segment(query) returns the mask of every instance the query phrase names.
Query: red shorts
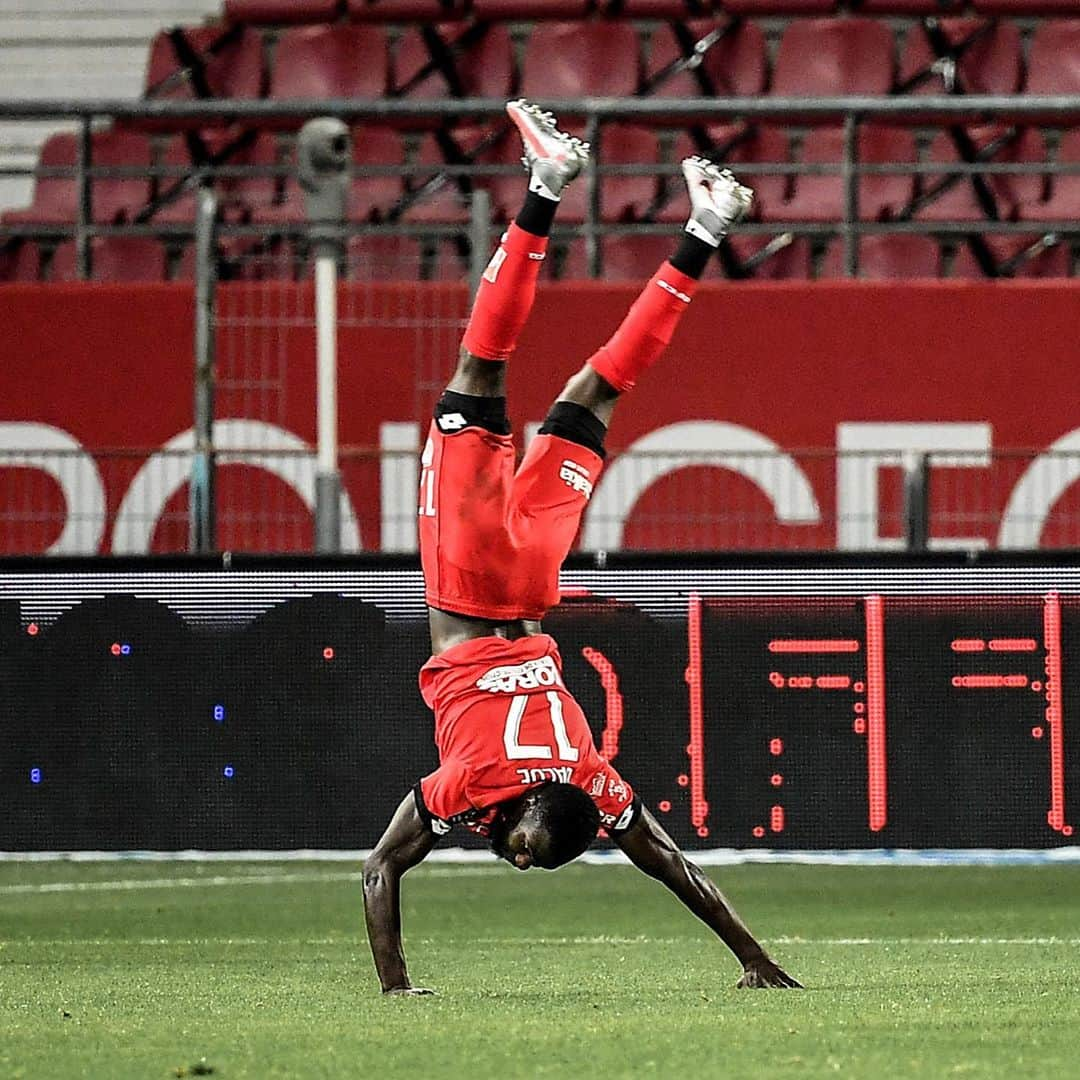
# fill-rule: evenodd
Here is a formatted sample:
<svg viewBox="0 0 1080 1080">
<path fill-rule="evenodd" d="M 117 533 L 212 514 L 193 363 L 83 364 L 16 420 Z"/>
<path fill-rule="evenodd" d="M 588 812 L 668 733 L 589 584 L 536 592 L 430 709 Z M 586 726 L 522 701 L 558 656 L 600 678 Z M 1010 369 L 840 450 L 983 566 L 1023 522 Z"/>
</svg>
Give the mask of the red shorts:
<svg viewBox="0 0 1080 1080">
<path fill-rule="evenodd" d="M 516 473 L 512 438 L 472 425 L 445 431 L 433 420 L 421 463 L 419 510 L 419 538 L 428 605 L 453 613 L 498 621 L 523 619 L 538 620 L 559 601 L 558 572 L 576 537 L 582 515 L 603 462 L 596 453 L 555 435 L 536 435 Z M 442 416 L 443 428 L 456 417 Z"/>
</svg>

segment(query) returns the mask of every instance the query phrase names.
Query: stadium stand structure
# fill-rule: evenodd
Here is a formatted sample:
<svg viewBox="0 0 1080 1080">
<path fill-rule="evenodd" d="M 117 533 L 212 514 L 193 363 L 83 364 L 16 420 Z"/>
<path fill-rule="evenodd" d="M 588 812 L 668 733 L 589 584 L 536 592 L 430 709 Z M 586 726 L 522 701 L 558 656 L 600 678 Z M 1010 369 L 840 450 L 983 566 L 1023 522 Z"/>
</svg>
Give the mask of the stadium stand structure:
<svg viewBox="0 0 1080 1080">
<path fill-rule="evenodd" d="M 659 228 L 686 215 L 685 194 L 672 180 L 680 156 L 700 152 L 732 164 L 758 189 L 753 221 L 776 233 L 735 236 L 724 248 L 717 272 L 733 278 L 839 277 L 844 247 L 824 228 L 845 215 L 844 132 L 809 115 L 760 123 L 718 123 L 708 115 L 663 116 L 667 100 L 768 96 L 1080 94 L 1080 16 L 1075 0 L 548 0 L 202 0 L 42 3 L 27 17 L 19 0 L 0 0 L 0 99 L 143 97 L 149 100 L 403 98 L 420 103 L 457 97 L 650 97 L 659 103 L 656 118 L 602 125 L 596 183 L 569 189 L 547 275 L 572 279 L 597 269 L 613 281 L 648 275 L 661 248 Z M 928 111 L 903 122 L 863 124 L 857 142 L 860 163 L 876 169 L 858 177 L 856 221 L 922 225 L 926 234 L 864 235 L 857 240 L 861 277 L 1072 274 L 1080 175 L 963 171 L 973 166 L 1080 164 L 1080 130 L 1062 130 L 1060 116 L 1039 124 L 962 125 Z M 92 225 L 156 227 L 161 237 L 97 235 L 92 250 L 95 279 L 122 280 L 191 275 L 190 237 L 199 184 L 215 185 L 223 224 L 262 229 L 262 239 L 223 241 L 223 274 L 277 274 L 287 259 L 249 257 L 287 249 L 305 220 L 293 162 L 294 121 L 218 124 L 138 119 L 93 132 Z M 457 278 L 466 264 L 470 196 L 478 185 L 490 193 L 496 221 L 506 221 L 520 196 L 519 147 L 501 122 L 449 124 L 421 115 L 357 127 L 348 217 L 354 227 L 407 225 L 428 278 Z M 0 125 L 0 165 L 39 167 L 36 182 L 0 186 L 0 207 L 27 203 L 0 215 L 0 280 L 66 280 L 75 271 L 63 229 L 77 218 L 76 139 L 69 133 L 49 134 L 48 124 Z M 1059 221 L 1062 234 L 957 236 L 943 225 Z M 403 246 L 403 237 L 352 236 L 352 256 Z M 590 247 L 572 233 L 596 212 L 600 228 Z"/>
</svg>

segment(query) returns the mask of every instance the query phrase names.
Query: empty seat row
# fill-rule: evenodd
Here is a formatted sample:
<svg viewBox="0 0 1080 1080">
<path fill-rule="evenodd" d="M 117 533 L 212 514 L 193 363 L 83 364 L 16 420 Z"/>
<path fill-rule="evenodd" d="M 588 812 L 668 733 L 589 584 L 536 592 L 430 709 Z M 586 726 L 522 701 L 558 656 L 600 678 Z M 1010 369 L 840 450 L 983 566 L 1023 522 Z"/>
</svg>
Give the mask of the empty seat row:
<svg viewBox="0 0 1080 1080">
<path fill-rule="evenodd" d="M 420 22 L 466 18 L 520 20 L 583 18 L 593 16 L 670 19 L 710 13 L 773 15 L 829 14 L 841 8 L 871 13 L 890 15 L 941 14 L 969 9 L 988 14 L 1018 14 L 1035 16 L 1073 13 L 1075 6 L 1072 0 L 225 0 L 225 16 L 233 22 L 276 25 L 329 21 L 345 16 L 355 21 Z"/>
<path fill-rule="evenodd" d="M 1072 275 L 1073 254 L 1068 245 L 1037 236 L 992 236 L 941 246 L 933 237 L 905 234 L 861 237 L 857 242 L 858 277 L 863 280 L 942 278 L 980 279 L 985 277 L 1062 278 Z M 734 236 L 708 270 L 708 276 L 757 281 L 845 278 L 845 250 L 842 240 L 831 240 L 816 259 L 811 243 L 804 238 Z M 468 271 L 468 246 L 447 240 L 424 241 L 413 237 L 372 235 L 351 237 L 347 251 L 347 276 L 354 280 L 464 280 Z M 91 242 L 93 281 L 127 283 L 194 280 L 193 246 L 175 253 L 156 240 L 138 237 L 97 237 Z M 673 240 L 669 236 L 633 235 L 600 240 L 600 274 L 607 283 L 644 281 L 671 253 Z M 0 248 L 0 282 L 78 281 L 76 244 L 66 240 L 44 256 L 41 246 L 29 241 Z M 223 244 L 219 274 L 223 279 L 256 280 L 287 279 L 310 275 L 310 264 L 288 252 L 236 241 Z M 578 280 L 590 277 L 586 245 L 581 239 L 554 244 L 544 272 L 548 280 Z"/>
<path fill-rule="evenodd" d="M 898 57 L 893 33 L 884 22 L 866 18 L 833 18 L 794 21 L 784 31 L 771 72 L 764 31 L 756 22 L 708 20 L 662 25 L 652 34 L 646 58 L 636 27 L 629 23 L 542 23 L 535 25 L 520 56 L 507 26 L 427 26 L 408 29 L 392 51 L 380 27 L 342 24 L 293 27 L 280 33 L 269 77 L 264 70 L 262 37 L 251 28 L 201 28 L 163 33 L 152 43 L 147 72 L 147 97 L 168 100 L 211 98 L 311 100 L 397 96 L 426 100 L 458 96 L 502 98 L 518 93 L 541 98 L 648 95 L 658 97 L 755 96 L 768 92 L 777 97 L 955 93 L 1066 95 L 1080 93 L 1080 19 L 1047 20 L 1034 29 L 1026 61 L 1019 27 L 1009 20 L 940 19 L 930 31 L 918 26 L 908 33 Z"/>
<path fill-rule="evenodd" d="M 680 221 L 689 213 L 684 188 L 674 174 L 678 160 L 699 153 L 731 166 L 756 192 L 754 217 L 765 222 L 830 222 L 846 217 L 846 193 L 842 167 L 845 139 L 840 127 L 817 127 L 796 138 L 788 129 L 764 124 L 713 125 L 664 136 L 645 126 L 613 124 L 601 129 L 596 190 L 598 217 L 603 222 Z M 858 160 L 868 171 L 856 178 L 857 216 L 866 221 L 912 218 L 929 221 L 1016 220 L 1073 222 L 1080 217 L 1080 173 L 1053 173 L 1031 168 L 1049 163 L 1048 148 L 1039 129 L 987 125 L 938 131 L 921 151 L 910 128 L 869 124 L 860 127 L 856 145 Z M 133 131 L 98 132 L 91 142 L 93 169 L 113 171 L 90 181 L 90 220 L 99 225 L 135 223 L 189 229 L 195 221 L 197 184 L 213 180 L 223 220 L 271 226 L 299 225 L 305 221 L 304 202 L 295 173 L 294 144 L 268 133 L 241 135 L 211 158 L 222 173 L 212 174 L 206 162 L 193 161 L 188 141 L 174 136 L 154 150 L 154 140 Z M 513 216 L 525 190 L 517 133 L 483 128 L 405 135 L 384 125 L 356 129 L 347 213 L 350 222 L 467 223 L 473 190 L 488 190 L 496 220 Z M 0 224 L 26 227 L 70 224 L 78 220 L 77 149 L 75 136 L 60 133 L 46 140 L 31 207 L 3 214 Z M 560 221 L 571 225 L 589 220 L 591 191 L 587 176 L 568 188 L 560 209 Z M 1080 128 L 1062 136 L 1053 161 L 1059 166 L 1080 165 Z M 967 175 L 948 166 L 968 162 L 1030 170 Z"/>
</svg>

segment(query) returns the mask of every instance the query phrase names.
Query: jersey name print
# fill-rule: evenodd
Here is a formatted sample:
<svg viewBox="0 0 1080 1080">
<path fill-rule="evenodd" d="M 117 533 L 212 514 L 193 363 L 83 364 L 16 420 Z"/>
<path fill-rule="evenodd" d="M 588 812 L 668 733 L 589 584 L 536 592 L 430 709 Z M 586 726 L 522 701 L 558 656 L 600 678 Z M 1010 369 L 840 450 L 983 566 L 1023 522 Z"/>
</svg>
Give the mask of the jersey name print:
<svg viewBox="0 0 1080 1080">
<path fill-rule="evenodd" d="M 536 785 L 552 782 L 571 783 L 589 794 L 599 810 L 602 824 L 611 831 L 623 831 L 635 822 L 639 805 L 630 786 L 598 752 L 581 707 L 564 686 L 558 649 L 552 638 L 542 634 L 510 641 L 500 637 L 475 638 L 432 658 L 421 671 L 420 685 L 425 700 L 435 713 L 440 767 L 418 784 L 417 803 L 433 830 L 440 834 L 455 823 L 486 836 L 497 804 L 517 797 Z"/>
</svg>

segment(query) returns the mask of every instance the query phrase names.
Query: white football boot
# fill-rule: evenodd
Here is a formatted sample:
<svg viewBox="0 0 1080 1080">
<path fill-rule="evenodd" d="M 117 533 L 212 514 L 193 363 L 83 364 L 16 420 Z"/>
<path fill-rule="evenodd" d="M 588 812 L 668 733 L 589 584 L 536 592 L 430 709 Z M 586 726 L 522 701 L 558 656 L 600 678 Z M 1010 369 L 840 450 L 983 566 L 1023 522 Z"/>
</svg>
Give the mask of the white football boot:
<svg viewBox="0 0 1080 1080">
<path fill-rule="evenodd" d="M 688 188 L 691 204 L 691 214 L 684 230 L 716 248 L 729 228 L 746 216 L 752 204 L 753 190 L 737 182 L 731 172 L 701 157 L 694 156 L 683 160 L 681 166 Z"/>
<path fill-rule="evenodd" d="M 524 99 L 519 99 L 506 104 L 506 111 L 521 135 L 524 146 L 523 163 L 530 173 L 529 190 L 552 200 L 559 200 L 564 187 L 577 176 L 589 158 L 589 144 L 559 130 L 554 116 Z"/>
</svg>

